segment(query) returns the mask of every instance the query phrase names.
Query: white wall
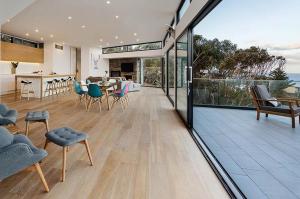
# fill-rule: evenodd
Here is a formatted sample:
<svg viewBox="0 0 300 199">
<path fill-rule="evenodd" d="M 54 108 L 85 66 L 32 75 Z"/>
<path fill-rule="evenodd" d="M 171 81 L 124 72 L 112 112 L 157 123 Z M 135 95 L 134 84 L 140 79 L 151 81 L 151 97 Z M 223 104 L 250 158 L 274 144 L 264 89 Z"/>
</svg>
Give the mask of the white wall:
<svg viewBox="0 0 300 199">
<path fill-rule="evenodd" d="M 75 74 L 76 68 L 76 48 L 68 46 L 69 45 L 63 45 L 63 50 L 57 49 L 55 47 L 55 43 L 45 43 L 44 46 L 44 59 L 43 72 L 44 74 L 48 74 L 54 72 L 58 74 Z"/>
<path fill-rule="evenodd" d="M 38 71 L 40 70 L 42 66 L 41 64 L 33 63 L 19 63 L 19 64 L 16 71 L 17 74 L 21 74 L 32 73 L 34 71 Z M 0 61 L 0 74 L 11 74 L 11 62 Z"/>
<path fill-rule="evenodd" d="M 105 75 L 105 71 L 108 71 L 108 75 L 109 73 L 109 59 L 105 58 L 104 57 L 102 54 L 102 49 L 98 48 L 91 48 L 84 46 L 82 47 L 81 48 L 81 80 L 85 80 L 87 77 L 92 76 L 103 76 Z"/>
<path fill-rule="evenodd" d="M 187 10 L 175 28 L 175 38 L 178 38 L 192 22 L 198 14 L 201 11 L 208 1 L 209 0 L 193 0 L 189 6 Z M 174 44 L 175 40 L 174 38 L 170 37 L 169 41 L 168 42 L 165 46 L 162 51 L 163 54 Z M 175 15 L 177 13 L 174 13 L 174 17 Z"/>
</svg>

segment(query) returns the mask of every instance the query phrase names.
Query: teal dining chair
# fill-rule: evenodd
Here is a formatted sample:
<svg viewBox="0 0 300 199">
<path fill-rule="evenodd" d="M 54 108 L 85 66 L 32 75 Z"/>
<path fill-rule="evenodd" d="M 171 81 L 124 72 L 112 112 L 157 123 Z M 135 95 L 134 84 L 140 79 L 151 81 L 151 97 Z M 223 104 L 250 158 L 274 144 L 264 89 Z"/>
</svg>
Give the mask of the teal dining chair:
<svg viewBox="0 0 300 199">
<path fill-rule="evenodd" d="M 90 97 L 89 102 L 87 108 L 87 110 L 88 112 L 92 104 L 99 102 L 98 103 L 100 112 L 101 112 L 101 108 L 102 98 L 104 96 L 100 88 L 97 84 L 89 84 L 88 87 L 88 96 Z"/>
<path fill-rule="evenodd" d="M 87 91 L 84 91 L 81 86 L 79 82 L 75 81 L 73 83 L 75 93 L 79 96 L 79 104 L 83 103 L 81 102 L 84 101 L 86 109 L 87 107 Z"/>
</svg>

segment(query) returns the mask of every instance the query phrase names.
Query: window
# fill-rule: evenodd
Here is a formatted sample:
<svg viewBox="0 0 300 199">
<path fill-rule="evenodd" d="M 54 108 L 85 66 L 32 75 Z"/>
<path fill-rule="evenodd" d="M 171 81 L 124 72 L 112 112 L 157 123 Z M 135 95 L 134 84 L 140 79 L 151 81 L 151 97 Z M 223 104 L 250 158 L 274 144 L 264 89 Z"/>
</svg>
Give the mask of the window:
<svg viewBox="0 0 300 199">
<path fill-rule="evenodd" d="M 105 54 L 115 53 L 126 52 L 127 50 L 127 46 L 123 46 L 119 47 L 115 47 L 107 48 L 103 48 L 102 53 Z"/>
<path fill-rule="evenodd" d="M 162 74 L 161 70 L 162 60 L 161 58 L 144 58 L 146 59 L 142 59 L 142 64 L 141 64 L 143 75 L 142 79 L 144 81 L 142 82 L 143 86 L 157 87 L 161 87 L 161 82 Z"/>
<path fill-rule="evenodd" d="M 124 46 L 115 47 L 103 48 L 102 53 L 105 54 L 115 53 L 130 52 L 136 51 L 153 50 L 157 50 L 162 48 L 162 42 L 160 41 L 158 42 L 153 42 L 140 44 L 136 44 Z"/>
<path fill-rule="evenodd" d="M 183 16 L 187 10 L 190 4 L 190 0 L 184 0 L 184 1 L 180 8 L 178 12 L 178 17 L 177 24 Z"/>
<path fill-rule="evenodd" d="M 194 129 L 209 150 L 218 161 L 246 198 L 299 198 L 299 186 L 291 186 L 290 179 L 300 179 L 297 173 L 293 173 L 298 169 L 290 167 L 290 163 L 282 158 L 287 157 L 291 160 L 297 160 L 298 154 L 289 151 L 297 146 L 295 130 L 291 128 L 290 119 L 282 117 L 262 118 L 258 122 L 255 117 L 255 111 L 247 109 L 253 106 L 252 97 L 249 91 L 252 85 L 262 84 L 267 86 L 272 96 L 278 98 L 298 98 L 300 94 L 299 90 L 300 74 L 300 49 L 299 45 L 300 25 L 300 1 L 290 0 L 283 1 L 279 0 L 264 1 L 252 0 L 224 0 L 193 28 L 193 95 L 192 124 Z"/>
</svg>

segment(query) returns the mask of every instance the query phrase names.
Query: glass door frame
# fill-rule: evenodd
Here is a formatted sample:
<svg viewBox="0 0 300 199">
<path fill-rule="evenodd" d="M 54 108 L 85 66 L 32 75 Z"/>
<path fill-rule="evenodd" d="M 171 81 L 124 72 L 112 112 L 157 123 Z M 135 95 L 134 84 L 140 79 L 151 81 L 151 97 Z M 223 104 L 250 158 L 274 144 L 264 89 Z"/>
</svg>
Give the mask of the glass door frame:
<svg viewBox="0 0 300 199">
<path fill-rule="evenodd" d="M 193 106 L 192 105 L 193 101 L 192 94 L 192 78 L 191 74 L 192 58 L 192 31 L 191 27 L 188 27 L 187 29 L 183 31 L 181 35 L 176 38 L 175 43 L 175 109 L 178 114 L 184 122 L 186 126 L 190 129 L 192 129 L 192 120 L 193 122 L 192 115 L 193 111 L 192 110 Z M 187 89 L 186 98 L 187 96 L 187 122 L 180 113 L 178 109 L 177 105 L 178 99 L 177 101 L 178 94 L 177 90 L 178 90 L 177 84 L 178 76 L 178 67 L 177 69 L 178 62 L 177 49 L 177 45 L 178 41 L 186 34 L 187 34 L 187 68 L 185 71 L 186 75 Z"/>
<path fill-rule="evenodd" d="M 182 120 L 186 126 L 191 136 L 216 175 L 227 192 L 231 198 L 245 198 L 245 197 L 238 187 L 230 177 L 226 171 L 220 163 L 215 157 L 201 138 L 196 132 L 193 128 L 193 78 L 192 74 L 193 58 L 193 28 L 213 10 L 222 0 L 209 0 L 203 8 L 187 27 L 181 34 L 180 36 L 176 38 L 173 45 L 168 49 L 167 54 L 167 61 L 168 59 L 168 53 L 171 48 L 175 45 L 175 83 L 176 81 L 175 88 L 175 109 Z M 181 116 L 177 109 L 177 47 L 177 42 L 186 32 L 188 35 L 188 62 L 187 79 L 188 83 L 187 96 L 187 123 Z M 168 83 L 168 74 L 167 76 L 167 85 Z M 167 93 L 168 98 L 172 101 Z M 168 66 L 167 68 L 167 75 L 168 73 Z"/>
<path fill-rule="evenodd" d="M 177 102 L 176 95 L 176 84 L 175 84 L 177 80 L 177 78 L 176 71 L 177 73 L 176 66 L 176 58 L 177 60 L 176 51 L 176 45 L 174 44 L 170 46 L 166 52 L 166 92 L 165 90 L 166 95 L 173 106 L 176 110 L 176 100 Z M 175 57 L 174 63 L 175 67 L 174 74 L 174 80 L 175 88 L 174 86 L 175 92 L 175 98 L 174 100 L 170 97 L 169 92 L 169 55 L 170 51 L 174 48 L 175 52 L 174 59 Z"/>
</svg>

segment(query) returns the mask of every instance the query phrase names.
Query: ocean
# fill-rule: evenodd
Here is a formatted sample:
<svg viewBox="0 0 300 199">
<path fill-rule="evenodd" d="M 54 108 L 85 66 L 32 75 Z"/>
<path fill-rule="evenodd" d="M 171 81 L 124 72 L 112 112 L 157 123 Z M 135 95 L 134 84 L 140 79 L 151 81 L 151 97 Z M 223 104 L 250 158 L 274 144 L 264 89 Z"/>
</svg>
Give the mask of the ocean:
<svg viewBox="0 0 300 199">
<path fill-rule="evenodd" d="M 300 73 L 289 73 L 287 74 L 289 78 L 289 80 L 297 81 L 295 82 L 300 82 Z"/>
</svg>

